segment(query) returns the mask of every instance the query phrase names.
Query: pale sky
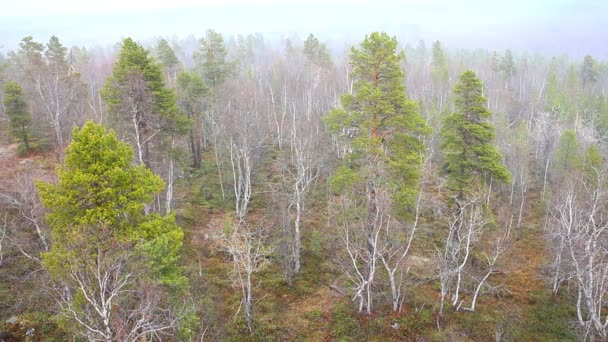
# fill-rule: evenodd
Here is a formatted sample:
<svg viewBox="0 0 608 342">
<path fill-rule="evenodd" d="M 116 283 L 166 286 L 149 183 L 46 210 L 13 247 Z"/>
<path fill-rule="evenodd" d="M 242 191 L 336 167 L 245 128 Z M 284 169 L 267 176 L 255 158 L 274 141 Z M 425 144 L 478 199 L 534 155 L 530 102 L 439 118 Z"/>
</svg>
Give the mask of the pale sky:
<svg viewBox="0 0 608 342">
<path fill-rule="evenodd" d="M 450 0 L 408 0 L 400 1 L 378 0 L 300 0 L 290 1 L 268 0 L 56 0 L 0 0 L 0 45 L 8 49 L 14 49 L 22 37 L 32 35 L 36 40 L 46 42 L 54 33 L 67 45 L 84 45 L 111 44 L 128 35 L 140 41 L 160 36 L 170 37 L 175 36 L 185 37 L 190 34 L 200 36 L 210 28 L 226 34 L 246 34 L 258 32 L 276 36 L 294 33 L 302 35 L 313 33 L 323 40 L 347 39 L 357 42 L 370 31 L 382 30 L 415 44 L 421 38 L 428 43 L 438 39 L 449 47 L 525 50 L 550 54 L 567 53 L 575 57 L 589 53 L 601 59 L 608 59 L 608 1 L 596 0 L 514 0 L 507 1 L 475 0 L 462 1 Z"/>
</svg>

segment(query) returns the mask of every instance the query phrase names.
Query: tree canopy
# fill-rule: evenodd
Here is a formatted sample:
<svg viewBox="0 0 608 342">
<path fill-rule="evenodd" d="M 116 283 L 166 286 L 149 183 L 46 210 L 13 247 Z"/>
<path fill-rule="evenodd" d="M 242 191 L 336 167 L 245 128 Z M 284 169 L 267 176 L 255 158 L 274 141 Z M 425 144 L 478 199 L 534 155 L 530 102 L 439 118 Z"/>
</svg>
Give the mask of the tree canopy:
<svg viewBox="0 0 608 342">
<path fill-rule="evenodd" d="M 466 192 L 477 187 L 475 183 L 493 180 L 501 182 L 510 182 L 510 176 L 508 171 L 501 161 L 501 154 L 494 145 L 495 134 L 493 126 L 487 122 L 492 113 L 486 108 L 486 99 L 482 95 L 482 83 L 473 71 L 467 70 L 459 77 L 459 81 L 454 88 L 456 112 L 444 118 L 442 128 L 442 136 L 441 147 L 444 153 L 445 167 L 448 177 L 450 188 L 462 197 Z"/>
<path fill-rule="evenodd" d="M 7 81 L 4 86 L 4 97 L 3 101 L 5 112 L 9 119 L 10 129 L 12 135 L 20 140 L 25 151 L 29 150 L 30 146 L 31 128 L 31 116 L 25 99 L 25 95 L 22 87 L 17 83 L 13 81 Z"/>
<path fill-rule="evenodd" d="M 420 135 L 428 132 L 428 128 L 419 114 L 416 103 L 407 98 L 403 81 L 404 75 L 399 63 L 405 54 L 397 51 L 398 42 L 395 37 L 391 37 L 384 33 L 375 33 L 365 37 L 359 48 L 353 47 L 351 51 L 351 59 L 354 94 L 344 94 L 341 98 L 342 107 L 331 111 L 325 121 L 332 132 L 341 136 L 352 146 L 351 163 L 350 168 L 364 167 L 358 171 L 378 183 L 381 168 L 392 171 L 391 177 L 386 178 L 396 187 L 397 197 L 403 201 L 410 202 L 419 182 L 422 145 Z"/>
<path fill-rule="evenodd" d="M 142 313 L 137 300 L 147 300 L 136 294 L 143 289 L 158 286 L 182 287 L 186 283 L 178 263 L 184 233 L 176 224 L 173 216 L 145 215 L 144 208 L 163 187 L 163 181 L 145 167 L 133 165 L 133 149 L 127 144 L 118 140 L 113 132 L 107 132 L 103 126 L 88 121 L 81 130 L 74 128 L 72 141 L 67 149 L 65 161 L 57 170 L 59 179 L 57 184 L 42 182 L 37 183 L 41 201 L 48 210 L 46 218 L 52 229 L 52 246 L 49 252 L 43 254 L 44 264 L 55 281 L 68 289 L 71 294 L 64 298 L 66 315 L 88 328 L 98 329 L 103 339 L 114 339 L 121 334 L 123 324 L 136 327 L 138 316 Z M 108 311 L 107 305 L 115 305 L 121 309 Z"/>
</svg>

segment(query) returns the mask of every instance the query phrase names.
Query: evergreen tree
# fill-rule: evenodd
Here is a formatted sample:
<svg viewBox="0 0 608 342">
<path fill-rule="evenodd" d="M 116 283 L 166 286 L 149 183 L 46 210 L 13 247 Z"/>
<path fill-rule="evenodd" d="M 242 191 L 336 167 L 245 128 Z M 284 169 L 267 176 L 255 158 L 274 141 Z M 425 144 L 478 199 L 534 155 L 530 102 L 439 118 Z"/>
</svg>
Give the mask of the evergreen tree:
<svg viewBox="0 0 608 342">
<path fill-rule="evenodd" d="M 431 74 L 435 82 L 439 84 L 446 84 L 448 80 L 448 66 L 446 57 L 439 41 L 433 42 L 432 55 L 432 69 Z"/>
<path fill-rule="evenodd" d="M 554 170 L 554 183 L 561 181 L 566 176 L 580 170 L 581 165 L 580 146 L 576 134 L 573 130 L 567 130 L 562 133 L 556 150 L 553 164 Z"/>
<path fill-rule="evenodd" d="M 360 225 L 362 229 L 352 233 L 362 236 L 360 248 L 367 257 L 357 261 L 356 256 L 353 262 L 362 262 L 361 283 L 356 297 L 359 301 L 359 311 L 364 309 L 368 315 L 371 311 L 374 285 L 375 264 L 384 252 L 378 250 L 378 232 L 384 228 L 381 217 L 391 216 L 400 220 L 405 220 L 418 188 L 424 146 L 420 136 L 429 130 L 420 115 L 416 103 L 407 97 L 404 85 L 404 74 L 400 67 L 400 61 L 405 56 L 397 51 L 397 38 L 375 32 L 365 38 L 359 48 L 353 47 L 351 53 L 352 76 L 354 81 L 352 94 L 344 94 L 341 98 L 342 107 L 332 110 L 326 119 L 329 129 L 351 147 L 351 152 L 346 156 L 344 165 L 335 172 L 331 182 L 334 188 L 347 196 L 352 205 L 347 211 L 361 213 L 356 215 L 343 217 L 346 225 Z M 388 232 L 383 238 L 393 241 L 400 239 Z"/>
<path fill-rule="evenodd" d="M 174 51 L 171 47 L 166 39 L 160 39 L 156 47 L 156 51 L 158 58 L 162 65 L 166 69 L 171 69 L 175 67 L 180 63 Z"/>
<path fill-rule="evenodd" d="M 415 51 L 415 55 L 416 59 L 422 62 L 425 62 L 427 55 L 427 50 L 426 45 L 424 40 L 419 40 L 416 46 Z"/>
<path fill-rule="evenodd" d="M 552 113 L 560 111 L 562 100 L 562 93 L 560 90 L 558 79 L 555 70 L 551 68 L 549 72 L 548 78 L 548 82 L 546 96 L 545 106 L 546 110 Z"/>
<path fill-rule="evenodd" d="M 592 144 L 587 147 L 583 156 L 583 163 L 582 167 L 583 175 L 583 179 L 584 183 L 588 185 L 590 189 L 596 189 L 598 185 L 598 178 L 603 175 L 605 166 L 605 161 L 600 152 L 596 144 Z"/>
<path fill-rule="evenodd" d="M 491 69 L 494 73 L 498 73 L 500 70 L 500 58 L 495 50 L 492 54 L 490 62 L 490 64 Z"/>
<path fill-rule="evenodd" d="M 50 72 L 55 76 L 63 76 L 67 74 L 68 70 L 68 65 L 66 57 L 67 49 L 61 44 L 59 40 L 56 36 L 52 36 L 49 41 L 45 54 Z"/>
<path fill-rule="evenodd" d="M 304 48 L 303 52 L 309 62 L 319 66 L 326 67 L 331 65 L 331 58 L 328 52 L 325 44 L 319 42 L 319 40 L 311 33 L 304 42 Z"/>
<path fill-rule="evenodd" d="M 130 38 L 126 38 L 123 42 L 119 57 L 112 70 L 112 75 L 107 79 L 101 94 L 108 105 L 113 125 L 118 129 L 133 137 L 132 142 L 136 147 L 138 163 L 149 165 L 151 161 L 150 150 L 150 140 L 160 132 L 164 133 L 181 132 L 189 125 L 186 119 L 180 116 L 173 91 L 165 87 L 160 65 L 152 60 L 145 49 Z"/>
<path fill-rule="evenodd" d="M 581 76 L 583 87 L 594 84 L 597 80 L 597 74 L 598 74 L 595 60 L 589 55 L 584 57 L 583 64 L 581 68 Z"/>
<path fill-rule="evenodd" d="M 100 125 L 89 122 L 80 130 L 74 128 L 73 139 L 66 152 L 65 164 L 58 168 L 59 182 L 55 184 L 41 182 L 37 184 L 41 200 L 48 210 L 46 218 L 52 229 L 52 246 L 49 252 L 43 254 L 44 265 L 61 288 L 60 304 L 64 314 L 78 323 L 85 332 L 100 340 L 136 340 L 142 329 L 151 329 L 166 325 L 162 301 L 154 293 L 161 295 L 166 289 L 177 289 L 186 284 L 178 263 L 184 233 L 176 224 L 173 216 L 145 215 L 143 209 L 164 186 L 163 181 L 143 166 L 133 166 L 133 150 L 129 145 L 118 140 L 113 133 L 109 133 Z"/>
<path fill-rule="evenodd" d="M 399 190 L 399 198 L 408 204 L 419 182 L 422 144 L 419 136 L 429 130 L 418 112 L 416 103 L 407 97 L 403 83 L 404 75 L 398 62 L 405 56 L 397 51 L 397 39 L 384 33 L 376 33 L 366 36 L 359 49 L 353 47 L 351 51 L 352 76 L 355 81 L 353 88 L 354 94 L 344 94 L 341 99 L 342 107 L 331 111 L 325 121 L 332 132 L 346 138 L 353 149 L 349 168 L 368 177 L 369 192 L 377 185 L 383 169 L 393 169 L 393 183 Z"/>
<path fill-rule="evenodd" d="M 192 122 L 192 126 L 190 132 L 190 140 L 189 142 L 192 158 L 194 168 L 201 168 L 202 136 L 202 119 L 204 100 L 208 93 L 208 89 L 203 80 L 197 73 L 185 71 L 183 71 L 178 75 L 177 82 L 177 88 L 178 102 L 180 109 Z"/>
<path fill-rule="evenodd" d="M 516 72 L 515 63 L 512 54 L 510 50 L 507 50 L 501 62 L 500 68 L 504 76 L 507 81 L 511 79 L 515 74 Z"/>
<path fill-rule="evenodd" d="M 443 151 L 447 175 L 450 189 L 456 193 L 460 200 L 466 195 L 477 188 L 482 184 L 491 180 L 506 183 L 510 181 L 510 175 L 506 168 L 501 162 L 501 154 L 494 145 L 495 134 L 493 126 L 486 121 L 492 116 L 486 105 L 486 99 L 482 95 L 482 83 L 473 71 L 467 70 L 460 76 L 459 81 L 454 88 L 456 112 L 446 117 L 443 121 L 441 147 Z"/>
<path fill-rule="evenodd" d="M 174 51 L 171 47 L 166 39 L 160 39 L 156 47 L 156 55 L 162 66 L 166 76 L 167 81 L 172 85 L 176 78 L 180 63 Z"/>
<path fill-rule="evenodd" d="M 13 81 L 7 81 L 4 86 L 4 97 L 3 102 L 5 112 L 9 119 L 10 131 L 13 136 L 21 140 L 24 152 L 26 152 L 30 149 L 31 127 L 31 116 L 27 105 L 22 87 L 17 83 Z"/>
<path fill-rule="evenodd" d="M 33 78 L 38 71 L 44 66 L 43 54 L 44 48 L 43 44 L 34 41 L 32 37 L 29 36 L 22 39 L 19 45 L 19 49 L 17 53 L 14 57 L 15 61 L 21 68 L 25 72 L 26 78 Z"/>
<path fill-rule="evenodd" d="M 197 67 L 202 74 L 205 82 L 207 84 L 213 89 L 223 84 L 226 79 L 234 73 L 236 65 L 234 61 L 228 61 L 227 57 L 228 53 L 226 49 L 222 35 L 212 30 L 208 30 L 205 37 L 200 40 L 201 47 L 194 57 Z"/>
</svg>

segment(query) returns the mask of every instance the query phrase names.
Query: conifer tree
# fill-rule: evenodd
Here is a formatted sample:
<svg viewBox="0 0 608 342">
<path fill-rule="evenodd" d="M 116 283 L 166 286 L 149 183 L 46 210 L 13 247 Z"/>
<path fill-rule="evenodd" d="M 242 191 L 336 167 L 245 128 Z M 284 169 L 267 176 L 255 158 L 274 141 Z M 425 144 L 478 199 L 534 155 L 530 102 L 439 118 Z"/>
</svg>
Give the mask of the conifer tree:
<svg viewBox="0 0 608 342">
<path fill-rule="evenodd" d="M 456 112 L 443 119 L 441 147 L 443 151 L 447 175 L 450 189 L 462 200 L 464 196 L 490 180 L 508 183 L 510 179 L 509 172 L 501 162 L 501 154 L 494 145 L 495 134 L 493 126 L 487 122 L 492 113 L 486 108 L 486 99 L 482 95 L 482 83 L 473 71 L 467 70 L 461 75 L 457 84 L 454 88 Z"/>
<path fill-rule="evenodd" d="M 556 150 L 553 164 L 554 170 L 554 182 L 557 182 L 567 175 L 579 170 L 581 167 L 580 145 L 575 132 L 572 130 L 567 130 L 562 133 Z"/>
<path fill-rule="evenodd" d="M 500 59 L 497 52 L 495 51 L 493 51 L 490 61 L 490 67 L 493 72 L 494 73 L 498 73 L 500 70 Z"/>
<path fill-rule="evenodd" d="M 56 36 L 52 36 L 49 41 L 45 55 L 47 59 L 48 66 L 52 75 L 57 77 L 61 77 L 66 75 L 68 71 L 68 65 L 66 57 L 67 49 L 61 44 L 59 40 Z"/>
<path fill-rule="evenodd" d="M 592 189 L 596 189 L 599 183 L 598 181 L 600 177 L 604 174 L 605 170 L 605 161 L 600 152 L 596 144 L 592 144 L 587 147 L 583 156 L 582 170 L 583 172 L 583 179 L 584 183 L 588 185 Z"/>
<path fill-rule="evenodd" d="M 320 66 L 331 66 L 331 57 L 330 57 L 325 44 L 319 42 L 319 40 L 311 33 L 304 42 L 304 54 L 310 63 Z"/>
<path fill-rule="evenodd" d="M 170 69 L 178 65 L 179 61 L 174 51 L 171 47 L 166 39 L 160 39 L 156 47 L 156 51 L 159 60 L 162 64 L 165 69 Z"/>
<path fill-rule="evenodd" d="M 173 84 L 177 76 L 177 72 L 180 64 L 178 59 L 174 51 L 171 47 L 166 39 L 160 39 L 156 47 L 156 55 L 162 66 L 169 84 Z"/>
<path fill-rule="evenodd" d="M 355 297 L 359 299 L 359 311 L 371 312 L 374 287 L 375 263 L 383 252 L 379 250 L 378 233 L 383 225 L 383 217 L 390 215 L 404 220 L 419 184 L 423 147 L 421 136 L 429 130 L 420 116 L 416 103 L 407 98 L 404 85 L 404 74 L 398 62 L 405 56 L 397 51 L 397 39 L 384 33 L 375 32 L 365 37 L 359 48 L 353 47 L 351 51 L 352 76 L 354 80 L 353 94 L 344 94 L 341 98 L 342 107 L 332 110 L 326 119 L 329 129 L 351 147 L 351 152 L 346 156 L 344 165 L 335 172 L 331 182 L 338 191 L 346 195 L 365 214 L 345 218 L 345 225 L 356 224 L 362 226 L 362 231 L 355 233 L 363 236 L 364 245 L 360 247 L 366 256 L 361 261 L 354 257 L 353 263 L 363 262 L 364 271 L 358 272 L 360 281 L 357 286 Z M 346 242 L 348 251 L 354 247 Z M 395 236 L 386 236 L 388 240 Z"/>
<path fill-rule="evenodd" d="M 432 53 L 432 73 L 433 80 L 439 84 L 443 84 L 447 83 L 448 79 L 448 70 L 447 59 L 439 41 L 435 41 L 433 44 Z"/>
<path fill-rule="evenodd" d="M 13 81 L 7 81 L 4 86 L 4 97 L 3 102 L 5 112 L 9 119 L 10 129 L 12 135 L 20 140 L 21 140 L 24 152 L 27 152 L 30 148 L 31 126 L 31 115 L 28 109 L 23 89 L 19 84 Z"/>
<path fill-rule="evenodd" d="M 177 88 L 178 104 L 181 110 L 192 122 L 192 126 L 190 132 L 190 139 L 189 143 L 192 157 L 193 168 L 201 168 L 201 156 L 202 148 L 201 144 L 203 131 L 202 122 L 204 98 L 208 95 L 209 90 L 203 80 L 201 76 L 193 72 L 181 71 L 177 78 Z"/>
<path fill-rule="evenodd" d="M 234 73 L 236 65 L 235 61 L 228 61 L 228 53 L 224 44 L 224 40 L 221 34 L 212 30 L 208 30 L 205 37 L 201 38 L 200 42 L 201 46 L 198 52 L 195 53 L 194 57 L 197 68 L 203 76 L 205 83 L 209 85 L 212 90 L 224 83 L 227 78 Z"/>
<path fill-rule="evenodd" d="M 505 53 L 504 57 L 502 59 L 500 68 L 503 73 L 505 78 L 507 81 L 511 79 L 515 74 L 516 73 L 515 62 L 514 62 L 511 50 L 507 50 Z"/>
<path fill-rule="evenodd" d="M 108 105 L 111 116 L 111 121 L 118 131 L 125 133 L 136 147 L 137 159 L 139 163 L 150 166 L 151 158 L 149 145 L 151 139 L 161 133 L 170 133 L 184 130 L 188 125 L 187 120 L 180 116 L 173 91 L 165 87 L 160 65 L 154 62 L 145 49 L 130 38 L 126 38 L 123 43 L 119 57 L 113 68 L 112 75 L 108 78 L 102 91 L 102 95 Z"/>
<path fill-rule="evenodd" d="M 595 60 L 589 55 L 584 57 L 583 64 L 581 68 L 581 76 L 583 87 L 594 84 L 597 80 L 597 74 L 598 74 Z"/>
<path fill-rule="evenodd" d="M 129 145 L 118 140 L 112 132 L 107 132 L 103 126 L 88 121 L 81 130 L 74 129 L 72 142 L 67 149 L 64 165 L 58 168 L 59 182 L 55 184 L 40 182 L 37 185 L 42 203 L 49 210 L 46 219 L 52 229 L 52 247 L 48 253 L 43 254 L 44 265 L 58 284 L 59 301 L 63 314 L 74 321 L 92 340 L 137 340 L 141 334 L 169 329 L 174 322 L 167 322 L 159 296 L 167 289 L 177 289 L 186 284 L 178 263 L 184 233 L 176 224 L 173 216 L 145 215 L 143 208 L 164 185 L 161 179 L 143 166 L 133 166 L 133 150 Z"/>
</svg>

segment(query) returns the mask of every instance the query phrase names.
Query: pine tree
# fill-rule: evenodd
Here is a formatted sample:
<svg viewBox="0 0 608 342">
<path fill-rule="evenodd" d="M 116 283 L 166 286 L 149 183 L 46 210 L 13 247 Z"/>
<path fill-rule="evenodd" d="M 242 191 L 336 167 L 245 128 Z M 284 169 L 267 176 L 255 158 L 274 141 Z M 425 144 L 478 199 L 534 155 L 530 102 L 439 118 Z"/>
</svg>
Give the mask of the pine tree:
<svg viewBox="0 0 608 342">
<path fill-rule="evenodd" d="M 158 58 L 162 65 L 166 69 L 171 69 L 175 67 L 180 63 L 174 51 L 171 47 L 166 39 L 160 39 L 156 47 L 156 51 Z"/>
<path fill-rule="evenodd" d="M 369 178 L 370 184 L 377 182 L 380 178 L 381 169 L 388 167 L 394 168 L 394 176 L 400 179 L 396 183 L 404 200 L 414 193 L 419 180 L 420 154 L 422 147 L 420 136 L 429 130 L 418 112 L 416 103 L 407 97 L 403 83 L 404 75 L 398 62 L 405 56 L 397 51 L 397 39 L 384 33 L 373 33 L 364 39 L 359 50 L 353 47 L 351 51 L 352 76 L 354 80 L 354 95 L 344 94 L 341 99 L 342 107 L 331 111 L 325 121 L 333 133 L 346 137 L 353 149 L 351 156 L 351 168 L 356 167 Z"/>
<path fill-rule="evenodd" d="M 143 166 L 133 166 L 133 150 L 129 145 L 118 140 L 112 132 L 107 132 L 103 126 L 89 122 L 80 130 L 74 128 L 73 139 L 66 152 L 65 164 L 58 168 L 59 182 L 55 184 L 41 182 L 37 184 L 41 200 L 48 210 L 46 218 L 52 229 L 52 246 L 49 252 L 43 254 L 44 265 L 61 288 L 60 302 L 63 313 L 80 325 L 83 330 L 102 340 L 135 340 L 143 323 L 148 330 L 168 323 L 160 321 L 166 315 L 160 315 L 162 302 L 152 297 L 152 293 L 162 293 L 164 289 L 176 289 L 186 284 L 178 263 L 184 233 L 176 224 L 173 216 L 145 215 L 143 209 L 164 186 L 163 181 Z"/>
<path fill-rule="evenodd" d="M 583 87 L 594 84 L 597 80 L 597 75 L 598 73 L 596 67 L 596 63 L 592 56 L 588 55 L 584 57 L 583 64 L 581 68 L 581 76 Z"/>
<path fill-rule="evenodd" d="M 123 43 L 119 57 L 113 68 L 112 75 L 107 79 L 101 94 L 108 105 L 111 116 L 111 120 L 116 129 L 129 132 L 128 136 L 133 136 L 133 143 L 136 148 L 138 162 L 149 166 L 151 161 L 150 150 L 150 140 L 160 132 L 164 133 L 181 132 L 188 127 L 188 121 L 180 115 L 173 91 L 165 87 L 160 65 L 154 62 L 145 49 L 130 38 L 126 38 Z"/>
<path fill-rule="evenodd" d="M 171 84 L 175 81 L 177 72 L 180 64 L 178 59 L 174 51 L 171 47 L 166 39 L 160 39 L 156 47 L 156 55 L 162 66 L 166 76 L 168 82 Z"/>
<path fill-rule="evenodd" d="M 205 83 L 214 89 L 224 83 L 227 78 L 234 73 L 236 65 L 234 61 L 228 61 L 228 53 L 226 49 L 222 35 L 212 30 L 208 30 L 205 37 L 200 40 L 201 47 L 194 57 L 197 67 L 203 76 Z"/>
<path fill-rule="evenodd" d="M 44 48 L 43 44 L 34 41 L 33 37 L 29 36 L 22 39 L 19 45 L 19 49 L 15 57 L 17 58 L 16 63 L 21 66 L 22 70 L 24 70 L 27 77 L 31 78 L 35 76 L 36 72 L 44 66 L 43 53 Z"/>
<path fill-rule="evenodd" d="M 179 73 L 177 80 L 177 88 L 178 102 L 180 109 L 192 122 L 192 126 L 190 132 L 190 146 L 193 164 L 193 168 L 201 168 L 201 154 L 202 150 L 201 143 L 203 130 L 202 125 L 202 119 L 204 99 L 208 94 L 209 90 L 200 75 L 193 72 L 183 71 Z"/>
<path fill-rule="evenodd" d="M 431 74 L 435 82 L 439 84 L 446 84 L 448 80 L 448 70 L 447 59 L 439 41 L 435 41 L 433 44 L 432 53 L 432 69 Z"/>
<path fill-rule="evenodd" d="M 59 40 L 56 36 L 52 36 L 49 41 L 45 55 L 47 59 L 48 66 L 52 74 L 57 77 L 61 77 L 65 76 L 68 72 L 68 65 L 66 57 L 67 49 L 61 44 Z"/>
<path fill-rule="evenodd" d="M 550 69 L 548 77 L 547 93 L 546 97 L 545 106 L 546 110 L 552 113 L 559 112 L 562 106 L 562 93 L 560 90 L 559 84 L 555 70 Z"/>
<path fill-rule="evenodd" d="M 500 68 L 503 73 L 504 76 L 507 81 L 511 79 L 515 74 L 516 73 L 515 62 L 514 62 L 512 54 L 510 50 L 506 50 L 504 57 L 502 59 Z"/>
<path fill-rule="evenodd" d="M 311 33 L 304 42 L 304 48 L 303 52 L 309 62 L 318 66 L 326 67 L 331 65 L 331 57 L 330 57 L 325 44 L 319 42 L 319 40 Z"/>
<path fill-rule="evenodd" d="M 353 205 L 347 211 L 360 213 L 360 215 L 342 217 L 345 226 L 360 225 L 362 229 L 351 234 L 362 236 L 362 245 L 357 247 L 366 256 L 361 259 L 350 254 L 354 263 L 361 262 L 363 271 L 358 273 L 360 281 L 356 296 L 359 300 L 359 309 L 371 313 L 374 288 L 375 266 L 381 252 L 376 242 L 383 225 L 381 217 L 388 215 L 402 220 L 406 219 L 420 180 L 423 146 L 420 136 L 429 130 L 420 116 L 416 103 L 407 98 L 404 85 L 404 74 L 400 67 L 400 60 L 405 56 L 397 51 L 397 39 L 384 33 L 373 33 L 364 39 L 359 48 L 353 47 L 351 53 L 352 76 L 354 81 L 352 94 L 344 94 L 341 98 L 342 107 L 332 110 L 326 119 L 326 123 L 331 132 L 339 136 L 350 148 L 351 152 L 346 155 L 344 165 L 335 172 L 331 182 L 334 188 L 345 195 Z M 397 239 L 392 235 L 387 233 L 385 239 Z M 354 248 L 347 243 L 346 249 Z"/>
<path fill-rule="evenodd" d="M 500 59 L 496 51 L 493 51 L 490 61 L 490 67 L 493 72 L 494 73 L 498 73 L 500 70 Z"/>
<path fill-rule="evenodd" d="M 508 183 L 511 178 L 506 168 L 501 162 L 501 154 L 494 145 L 495 134 L 493 126 L 487 122 L 492 113 L 486 108 L 486 99 L 482 95 L 482 83 L 473 71 L 469 70 L 463 73 L 454 89 L 456 112 L 446 117 L 443 121 L 441 147 L 443 151 L 446 170 L 450 189 L 461 199 L 469 193 L 490 180 Z"/>
<path fill-rule="evenodd" d="M 3 102 L 5 112 L 9 119 L 10 128 L 11 134 L 22 142 L 22 148 L 25 153 L 30 149 L 31 127 L 31 115 L 28 109 L 23 89 L 19 84 L 13 81 L 7 81 L 4 86 L 4 97 Z"/>
</svg>

